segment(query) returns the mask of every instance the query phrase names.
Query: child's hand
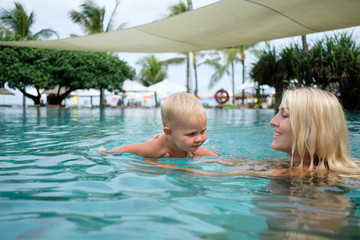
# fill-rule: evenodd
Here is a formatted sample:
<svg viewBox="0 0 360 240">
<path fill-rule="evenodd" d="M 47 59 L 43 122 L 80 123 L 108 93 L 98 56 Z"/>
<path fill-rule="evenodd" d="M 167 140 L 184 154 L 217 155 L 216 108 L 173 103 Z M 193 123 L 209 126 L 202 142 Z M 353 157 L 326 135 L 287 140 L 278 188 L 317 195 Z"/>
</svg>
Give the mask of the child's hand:
<svg viewBox="0 0 360 240">
<path fill-rule="evenodd" d="M 96 150 L 101 153 L 106 153 L 107 151 L 107 149 L 102 147 L 98 148 Z"/>
<path fill-rule="evenodd" d="M 186 157 L 189 157 L 190 158 L 194 156 L 193 153 L 189 152 L 186 152 Z"/>
<path fill-rule="evenodd" d="M 171 155 L 169 153 L 165 153 L 161 158 L 171 158 Z"/>
</svg>

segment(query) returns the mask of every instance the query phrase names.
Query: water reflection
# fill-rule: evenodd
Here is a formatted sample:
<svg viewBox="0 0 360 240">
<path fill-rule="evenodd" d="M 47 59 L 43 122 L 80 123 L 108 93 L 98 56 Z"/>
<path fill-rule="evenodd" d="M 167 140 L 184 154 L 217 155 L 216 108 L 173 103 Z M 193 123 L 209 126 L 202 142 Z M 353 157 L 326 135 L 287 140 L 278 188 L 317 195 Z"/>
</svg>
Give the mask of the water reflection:
<svg viewBox="0 0 360 240">
<path fill-rule="evenodd" d="M 260 234 L 261 239 L 346 239 L 356 238 L 359 232 L 359 224 L 355 215 L 357 206 L 351 197 L 345 196 L 351 189 L 345 186 L 324 181 L 316 180 L 293 179 L 291 180 L 272 180 L 266 188 L 262 189 L 262 193 L 256 195 L 252 201 L 256 207 L 249 210 L 254 214 L 266 217 L 268 229 Z"/>
</svg>

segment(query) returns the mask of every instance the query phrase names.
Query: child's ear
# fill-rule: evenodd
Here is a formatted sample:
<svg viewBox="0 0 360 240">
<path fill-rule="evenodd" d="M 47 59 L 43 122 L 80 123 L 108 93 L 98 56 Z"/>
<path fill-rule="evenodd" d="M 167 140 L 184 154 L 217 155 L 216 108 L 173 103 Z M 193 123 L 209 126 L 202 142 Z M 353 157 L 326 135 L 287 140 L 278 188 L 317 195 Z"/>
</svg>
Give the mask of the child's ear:
<svg viewBox="0 0 360 240">
<path fill-rule="evenodd" d="M 163 132 L 164 132 L 166 136 L 170 136 L 171 135 L 171 131 L 169 127 L 165 127 L 163 128 Z"/>
</svg>

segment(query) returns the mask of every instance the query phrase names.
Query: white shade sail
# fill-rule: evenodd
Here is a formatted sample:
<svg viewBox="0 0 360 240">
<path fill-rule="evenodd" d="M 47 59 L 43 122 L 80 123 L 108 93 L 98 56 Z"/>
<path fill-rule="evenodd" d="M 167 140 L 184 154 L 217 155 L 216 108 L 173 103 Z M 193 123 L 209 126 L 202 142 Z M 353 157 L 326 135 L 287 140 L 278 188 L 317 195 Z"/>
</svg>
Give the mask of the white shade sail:
<svg viewBox="0 0 360 240">
<path fill-rule="evenodd" d="M 172 52 L 185 52 L 221 48 L 248 44 L 275 39 L 356 26 L 360 25 L 360 0 L 354 0 L 223 0 L 204 7 L 185 13 L 148 24 L 117 31 L 65 39 L 40 41 L 0 42 L 1 45 L 21 46 L 73 50 L 78 50 L 112 52 L 136 52 L 149 53 Z"/>
<path fill-rule="evenodd" d="M 245 82 L 245 83 L 241 85 L 237 88 L 235 89 L 238 90 L 253 89 L 257 88 L 257 86 L 258 88 L 257 83 L 253 82 Z M 266 85 L 260 85 L 260 87 L 259 88 L 264 90 L 272 88 L 270 86 L 265 84 Z"/>
<path fill-rule="evenodd" d="M 135 81 L 127 80 L 125 80 L 122 87 L 126 92 L 148 92 L 149 90 L 148 88 Z"/>
<path fill-rule="evenodd" d="M 179 84 L 168 79 L 166 79 L 149 87 L 148 88 L 149 91 L 153 91 L 158 93 L 161 95 L 168 95 L 179 92 L 186 92 L 186 87 Z"/>
<path fill-rule="evenodd" d="M 83 90 L 78 90 L 78 92 L 73 95 L 76 95 L 80 97 L 99 97 L 100 95 L 100 90 L 98 89 L 81 89 Z"/>
</svg>

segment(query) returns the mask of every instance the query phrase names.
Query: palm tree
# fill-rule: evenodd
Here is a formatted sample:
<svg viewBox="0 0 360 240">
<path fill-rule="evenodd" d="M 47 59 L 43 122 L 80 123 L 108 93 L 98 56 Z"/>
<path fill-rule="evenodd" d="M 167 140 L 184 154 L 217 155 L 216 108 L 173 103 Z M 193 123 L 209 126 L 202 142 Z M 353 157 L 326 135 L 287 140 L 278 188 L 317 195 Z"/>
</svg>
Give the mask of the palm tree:
<svg viewBox="0 0 360 240">
<path fill-rule="evenodd" d="M 34 34 L 31 32 L 31 28 L 34 24 L 35 16 L 34 12 L 32 12 L 28 15 L 25 10 L 23 6 L 19 3 L 15 2 L 15 8 L 9 11 L 4 9 L 0 15 L 1 21 L 1 29 L 5 34 L 16 37 L 20 37 L 21 40 L 25 40 L 32 39 L 30 40 L 52 37 L 50 36 L 55 35 L 58 37 L 57 33 L 53 30 L 48 28 L 47 29 L 43 29 L 38 32 Z"/>
<path fill-rule="evenodd" d="M 166 79 L 168 75 L 167 76 L 167 71 L 168 65 L 173 64 L 178 64 L 183 62 L 183 58 L 174 58 L 161 61 L 154 56 L 156 55 L 148 55 L 150 56 L 146 56 L 139 60 L 136 64 L 140 65 L 141 67 L 140 73 L 137 77 L 138 81 L 140 81 L 143 85 L 147 87 L 162 81 Z"/>
<path fill-rule="evenodd" d="M 235 63 L 239 61 L 242 65 L 242 74 L 243 84 L 245 81 L 245 56 L 246 58 L 245 51 L 248 49 L 254 46 L 254 44 L 250 44 L 252 45 L 241 45 L 237 47 L 232 47 L 219 50 L 220 53 L 222 53 L 224 60 L 225 58 L 225 62 L 223 65 L 219 64 L 214 64 L 214 60 L 212 61 L 208 61 L 208 64 L 212 64 L 213 68 L 214 66 L 216 71 L 214 74 L 211 78 L 211 80 L 209 84 L 209 88 L 212 88 L 224 75 L 225 74 L 230 74 L 230 72 L 226 70 L 230 67 L 231 68 L 232 90 L 233 96 L 232 103 L 235 104 L 235 80 L 234 75 Z M 244 102 L 244 89 L 243 91 L 243 104 Z M 219 61 L 222 58 L 218 58 Z"/>
<path fill-rule="evenodd" d="M 215 69 L 215 73 L 212 76 L 208 86 L 209 89 L 213 88 L 214 85 L 225 75 L 230 75 L 231 73 L 232 86 L 233 98 L 232 103 L 235 104 L 235 59 L 236 61 L 235 55 L 235 51 L 233 51 L 233 48 L 229 48 L 225 49 L 221 49 L 216 52 L 223 56 L 218 57 L 213 59 L 207 60 L 205 63 L 211 66 Z M 220 64 L 221 60 L 225 60 L 225 64 Z M 229 71 L 229 66 L 231 69 L 231 71 Z"/>
<path fill-rule="evenodd" d="M 204 57 L 206 55 L 202 52 L 198 51 L 197 52 L 193 52 L 193 68 L 194 70 L 195 84 L 194 94 L 197 98 L 198 92 L 198 79 L 197 70 L 197 66 L 203 64 L 204 62 L 199 64 L 198 62 L 198 58 L 200 57 Z"/>
<path fill-rule="evenodd" d="M 184 1 L 180 0 L 179 1 L 179 3 L 177 4 L 172 5 L 168 8 L 170 12 L 171 13 L 167 16 L 173 16 L 178 15 L 182 13 L 190 11 L 193 9 L 192 0 L 187 0 L 186 4 Z M 190 92 L 191 88 L 190 90 L 190 55 L 189 53 L 185 53 L 186 67 L 187 74 L 186 75 L 187 78 L 186 81 L 187 92 Z"/>
<path fill-rule="evenodd" d="M 173 64 L 178 64 L 183 62 L 185 60 L 182 58 L 174 58 L 162 61 L 158 60 L 154 55 L 148 55 L 150 56 L 146 56 L 139 60 L 136 64 L 140 65 L 141 69 L 140 73 L 137 77 L 138 81 L 142 83 L 143 85 L 147 87 L 160 82 L 166 79 L 168 75 L 167 76 L 167 71 L 168 65 Z M 158 105 L 156 91 L 155 94 L 155 101 L 157 107 Z"/>
<path fill-rule="evenodd" d="M 308 45 L 307 43 L 307 39 L 306 35 L 301 35 L 302 43 L 303 48 L 302 49 L 303 54 L 306 55 L 309 51 Z"/>
<path fill-rule="evenodd" d="M 83 27 L 85 33 L 90 34 L 94 34 L 98 33 L 107 32 L 114 30 L 113 25 L 114 27 L 114 18 L 117 8 L 119 4 L 119 0 L 115 0 L 116 4 L 114 9 L 112 13 L 106 28 L 104 28 L 105 11 L 105 7 L 100 7 L 95 3 L 91 0 L 87 0 L 82 4 L 80 5 L 81 11 L 79 12 L 74 10 L 70 11 L 69 16 L 74 23 L 78 24 Z M 104 107 L 105 103 L 104 92 L 104 88 L 100 88 L 100 107 Z M 122 23 L 115 29 L 117 30 L 121 29 L 125 27 L 126 23 Z"/>
<path fill-rule="evenodd" d="M 255 63 L 254 62 L 250 75 L 259 85 L 267 84 L 275 88 L 275 104 L 274 108 L 277 109 L 280 104 L 283 88 L 290 83 L 296 83 L 300 85 L 306 85 L 306 83 L 303 79 L 299 79 L 299 74 L 303 74 L 301 72 L 304 65 L 302 65 L 303 58 L 302 49 L 297 46 L 292 44 L 288 47 L 284 48 L 279 54 L 274 47 L 270 47 L 268 44 L 265 49 L 260 51 L 257 55 L 259 60 Z"/>
<path fill-rule="evenodd" d="M 158 60 L 154 55 L 149 55 L 151 56 L 146 56 L 142 58 L 138 61 L 135 63 L 141 66 L 141 70 L 137 78 L 143 85 L 147 87 L 159 82 L 160 82 L 167 78 L 167 69 L 168 65 L 166 62 Z"/>
<path fill-rule="evenodd" d="M 0 28 L 0 32 L 6 36 L 10 36 L 16 39 L 25 40 L 34 40 L 44 38 L 48 38 L 55 34 L 58 38 L 59 37 L 57 33 L 53 30 L 48 28 L 47 29 L 43 29 L 38 32 L 34 34 L 32 33 L 31 28 L 33 26 L 35 19 L 35 15 L 33 11 L 28 15 L 25 10 L 23 6 L 19 3 L 15 2 L 15 8 L 9 11 L 4 9 L 3 10 L 0 15 L 1 23 Z M 23 94 L 23 107 L 27 106 L 26 105 L 25 86 L 22 90 Z"/>
<path fill-rule="evenodd" d="M 360 102 L 359 98 L 360 92 L 360 47 L 356 41 L 352 40 L 352 35 L 340 34 L 333 37 L 327 37 L 324 39 L 316 41 L 313 46 L 309 51 L 308 58 L 312 67 L 311 77 L 316 85 L 338 93 L 344 108 L 348 110 L 359 110 Z"/>
<path fill-rule="evenodd" d="M 242 84 L 246 83 L 245 82 L 245 60 L 246 56 L 245 51 L 249 49 L 254 47 L 256 45 L 254 44 L 251 44 L 247 45 L 240 45 L 238 48 L 238 54 L 240 55 L 240 59 L 239 59 L 242 65 Z M 243 88 L 242 93 L 242 104 L 244 104 L 245 95 L 245 91 Z M 254 50 L 253 52 L 255 52 Z"/>
<path fill-rule="evenodd" d="M 178 15 L 185 12 L 189 11 L 193 9 L 192 0 L 187 0 L 187 3 L 183 2 L 185 1 L 180 0 L 178 4 L 171 5 L 169 8 L 170 12 L 169 16 L 173 16 Z"/>
<path fill-rule="evenodd" d="M 114 17 L 116 13 L 117 8 L 119 4 L 119 0 L 115 0 L 116 4 L 110 18 L 106 28 L 104 28 L 105 8 L 97 6 L 92 0 L 87 0 L 82 4 L 80 5 L 81 9 L 80 13 L 79 11 L 72 10 L 69 14 L 70 19 L 75 23 L 79 24 L 84 29 L 85 33 L 89 34 L 93 34 L 112 31 L 122 29 L 126 26 L 127 23 L 123 23 L 119 25 L 115 30 L 114 27 Z"/>
</svg>

